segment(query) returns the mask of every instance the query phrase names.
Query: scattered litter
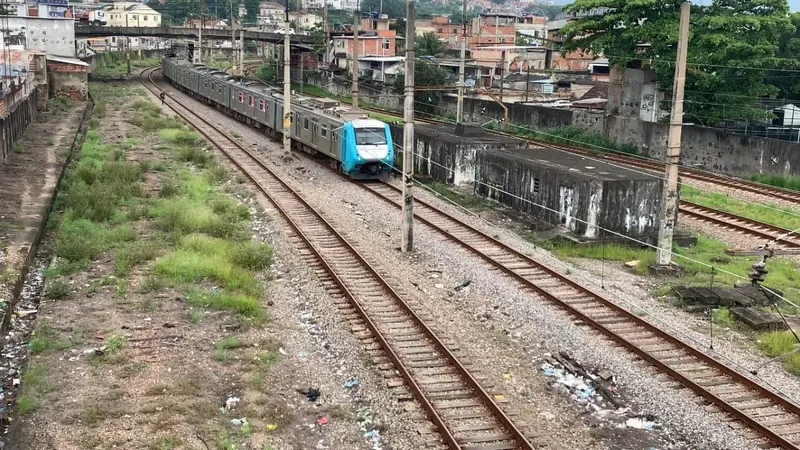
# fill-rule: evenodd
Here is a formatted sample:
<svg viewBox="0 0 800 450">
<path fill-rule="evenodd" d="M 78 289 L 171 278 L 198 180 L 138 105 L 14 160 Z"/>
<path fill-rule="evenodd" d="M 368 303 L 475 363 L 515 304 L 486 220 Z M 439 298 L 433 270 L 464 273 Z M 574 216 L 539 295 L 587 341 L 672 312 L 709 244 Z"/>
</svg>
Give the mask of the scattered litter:
<svg viewBox="0 0 800 450">
<path fill-rule="evenodd" d="M 457 286 L 454 287 L 454 290 L 458 292 L 466 288 L 471 284 L 471 280 L 467 280 Z"/>
<path fill-rule="evenodd" d="M 225 411 L 226 411 L 234 408 L 240 401 L 241 400 L 237 397 L 230 397 L 225 401 L 224 410 Z"/>
<path fill-rule="evenodd" d="M 103 336 L 102 332 L 98 331 L 94 337 L 97 340 L 101 340 L 101 341 L 105 339 L 104 334 Z"/>
<path fill-rule="evenodd" d="M 16 378 L 14 380 L 13 378 L 12 385 L 15 386 L 19 386 L 20 384 L 20 379 Z"/>
<path fill-rule="evenodd" d="M 344 388 L 351 389 L 358 386 L 359 384 L 358 380 L 354 377 L 349 378 L 344 384 Z"/>
<path fill-rule="evenodd" d="M 298 356 L 301 360 L 304 360 L 308 358 L 308 353 L 306 352 L 300 352 L 299 351 Z"/>
<path fill-rule="evenodd" d="M 650 415 L 642 417 L 636 417 L 630 418 L 625 422 L 625 426 L 629 428 L 642 429 L 650 431 L 661 427 L 661 423 L 655 422 L 655 417 Z"/>
<path fill-rule="evenodd" d="M 87 355 L 96 356 L 100 357 L 105 355 L 106 346 L 104 346 L 97 348 L 93 348 L 87 349 L 83 351 L 83 354 Z"/>
<path fill-rule="evenodd" d="M 246 423 L 246 420 L 244 419 L 239 419 L 235 418 L 230 420 L 231 425 L 238 427 Z"/>
<path fill-rule="evenodd" d="M 273 431 L 277 429 L 277 425 L 275 424 L 267 424 L 265 428 L 266 428 L 267 431 Z"/>
<path fill-rule="evenodd" d="M 287 352 L 282 348 L 284 347 L 279 347 L 279 353 L 281 353 L 283 355 L 287 355 Z"/>
<path fill-rule="evenodd" d="M 318 419 L 317 420 L 317 424 L 321 425 L 326 425 L 328 424 L 328 420 L 326 417 L 322 417 Z"/>
<path fill-rule="evenodd" d="M 503 379 L 506 380 L 510 380 L 511 378 L 511 374 L 509 373 L 503 373 Z"/>
<path fill-rule="evenodd" d="M 632 269 L 635 269 L 638 265 L 640 261 L 638 260 L 634 260 L 624 263 L 624 265 Z"/>
<path fill-rule="evenodd" d="M 443 289 L 444 287 L 444 285 L 442 284 L 434 284 L 435 288 L 439 289 Z"/>
<path fill-rule="evenodd" d="M 306 396 L 309 402 L 310 401 L 315 402 L 321 394 L 319 389 L 313 388 L 309 387 L 311 388 L 305 389 L 298 389 L 297 392 L 301 394 Z"/>
</svg>

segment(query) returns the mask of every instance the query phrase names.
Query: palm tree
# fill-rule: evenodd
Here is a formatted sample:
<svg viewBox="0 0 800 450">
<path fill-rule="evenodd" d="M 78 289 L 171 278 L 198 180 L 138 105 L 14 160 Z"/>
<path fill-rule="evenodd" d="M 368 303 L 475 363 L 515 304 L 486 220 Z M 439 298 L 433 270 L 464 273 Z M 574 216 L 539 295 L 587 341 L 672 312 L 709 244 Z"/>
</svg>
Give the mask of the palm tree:
<svg viewBox="0 0 800 450">
<path fill-rule="evenodd" d="M 438 38 L 434 32 L 426 32 L 421 36 L 417 36 L 415 41 L 417 54 L 419 56 L 438 56 L 443 54 L 446 49 L 446 44 Z"/>
</svg>

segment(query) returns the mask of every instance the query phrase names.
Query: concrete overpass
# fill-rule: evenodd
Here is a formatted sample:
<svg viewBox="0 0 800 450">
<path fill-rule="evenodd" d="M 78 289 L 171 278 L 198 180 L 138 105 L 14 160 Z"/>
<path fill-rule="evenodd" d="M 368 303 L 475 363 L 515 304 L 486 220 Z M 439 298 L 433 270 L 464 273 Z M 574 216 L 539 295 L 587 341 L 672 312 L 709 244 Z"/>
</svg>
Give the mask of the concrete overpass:
<svg viewBox="0 0 800 450">
<path fill-rule="evenodd" d="M 82 25 L 75 25 L 75 37 L 97 37 L 116 36 L 182 38 L 197 39 L 199 29 L 182 27 L 117 27 Z M 250 40 L 274 43 L 283 43 L 284 35 L 275 33 L 244 31 L 244 40 Z M 231 30 L 209 29 L 202 29 L 203 39 L 220 40 L 231 40 Z M 292 45 L 301 44 L 312 45 L 314 40 L 312 36 L 292 35 L 291 40 Z M 240 33 L 237 29 L 236 35 L 238 40 Z"/>
</svg>

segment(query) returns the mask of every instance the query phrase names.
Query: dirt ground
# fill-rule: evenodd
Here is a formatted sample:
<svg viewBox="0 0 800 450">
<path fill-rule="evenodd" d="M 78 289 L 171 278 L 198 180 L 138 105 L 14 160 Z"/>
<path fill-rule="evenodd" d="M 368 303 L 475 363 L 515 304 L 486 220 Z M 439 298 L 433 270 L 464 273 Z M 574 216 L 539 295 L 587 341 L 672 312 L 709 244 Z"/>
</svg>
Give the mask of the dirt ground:
<svg viewBox="0 0 800 450">
<path fill-rule="evenodd" d="M 261 322 L 246 321 L 229 311 L 191 305 L 185 287 L 150 286 L 156 260 L 171 249 L 163 248 L 124 277 L 115 276 L 116 250 L 109 250 L 93 260 L 86 269 L 58 278 L 68 288 L 61 299 L 47 299 L 40 287 L 31 291 L 38 308 L 37 324 L 25 372 L 10 431 L 4 440 L 6 449 L 225 449 L 371 449 L 383 431 L 382 414 L 402 416 L 403 405 L 381 396 L 383 379 L 373 369 L 354 336 L 340 336 L 313 323 L 310 301 L 323 301 L 323 289 L 309 280 L 313 274 L 290 257 L 291 248 L 281 248 L 283 237 L 271 216 L 234 177 L 219 188 L 250 211 L 253 240 L 275 244 L 275 263 L 271 269 L 256 276 L 267 289 L 261 300 L 267 314 Z M 93 124 L 105 143 L 124 152 L 125 161 L 147 162 L 142 189 L 155 198 L 175 174 L 158 167 L 176 163 L 157 132 L 145 132 L 131 122 L 137 101 L 153 97 L 131 84 L 105 105 L 103 119 Z M 146 215 L 131 222 L 138 243 L 161 239 L 152 219 Z M 39 274 L 51 261 L 49 256 L 56 238 L 52 234 L 43 241 L 41 265 L 33 270 Z M 298 390 L 319 388 L 321 396 L 312 402 Z M 419 448 L 416 442 L 404 446 L 399 442 L 391 448 Z M 197 286 L 214 290 L 213 284 L 202 280 Z M 343 386 L 353 378 L 360 383 L 354 388 Z M 183 162 L 183 171 L 194 172 L 192 165 Z"/>
</svg>

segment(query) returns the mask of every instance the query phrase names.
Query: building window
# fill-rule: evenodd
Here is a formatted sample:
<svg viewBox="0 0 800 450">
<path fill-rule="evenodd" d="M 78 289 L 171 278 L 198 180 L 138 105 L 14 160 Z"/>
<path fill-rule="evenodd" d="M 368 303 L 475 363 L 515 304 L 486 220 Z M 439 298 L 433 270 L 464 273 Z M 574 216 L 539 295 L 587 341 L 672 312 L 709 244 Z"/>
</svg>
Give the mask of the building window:
<svg viewBox="0 0 800 450">
<path fill-rule="evenodd" d="M 540 193 L 540 180 L 537 178 L 532 178 L 531 183 L 531 193 L 536 195 Z"/>
<path fill-rule="evenodd" d="M 254 103 L 254 98 L 253 96 L 249 96 L 249 106 L 252 107 L 254 106 L 255 102 Z"/>
<path fill-rule="evenodd" d="M 132 20 L 136 20 L 137 18 L 137 16 L 136 15 L 132 15 L 131 18 Z"/>
<path fill-rule="evenodd" d="M 452 35 L 457 35 L 458 31 L 458 29 L 457 28 L 453 28 L 452 31 Z"/>
<path fill-rule="evenodd" d="M 443 29 L 442 28 L 438 28 L 437 31 L 440 35 L 441 34 L 443 33 Z"/>
<path fill-rule="evenodd" d="M 387 50 L 390 48 L 390 43 L 389 39 L 383 39 L 382 45 L 382 49 Z"/>
<path fill-rule="evenodd" d="M 148 20 L 148 16 L 143 16 L 143 20 L 146 21 Z"/>
</svg>

